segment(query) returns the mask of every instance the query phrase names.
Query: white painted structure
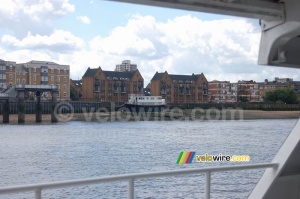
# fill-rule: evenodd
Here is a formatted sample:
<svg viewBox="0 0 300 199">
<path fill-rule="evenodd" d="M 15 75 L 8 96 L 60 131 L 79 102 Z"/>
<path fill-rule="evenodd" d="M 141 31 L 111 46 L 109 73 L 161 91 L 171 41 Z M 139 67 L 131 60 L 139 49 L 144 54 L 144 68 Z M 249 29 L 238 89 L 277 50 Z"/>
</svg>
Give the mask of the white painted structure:
<svg viewBox="0 0 300 199">
<path fill-rule="evenodd" d="M 127 104 L 138 105 L 146 105 L 150 106 L 161 105 L 166 105 L 165 99 L 162 98 L 162 96 L 146 96 L 142 94 L 130 94 L 128 98 L 128 100 Z"/>
<path fill-rule="evenodd" d="M 41 199 L 43 190 L 64 188 L 67 187 L 82 186 L 96 184 L 113 182 L 120 181 L 127 181 L 128 185 L 127 189 L 128 199 L 134 199 L 134 184 L 136 180 L 143 179 L 156 178 L 169 176 L 188 175 L 194 174 L 205 173 L 205 199 L 210 199 L 211 175 L 214 172 L 234 171 L 239 170 L 245 170 L 262 169 L 267 168 L 268 171 L 277 171 L 278 163 L 261 163 L 263 164 L 248 165 L 230 166 L 203 168 L 186 169 L 158 172 L 146 173 L 136 174 L 120 175 L 107 177 L 93 178 L 57 182 L 38 184 L 25 185 L 21 186 L 16 186 L 0 188 L 0 194 L 22 193 L 27 192 L 34 192 L 35 196 L 35 199 Z"/>
</svg>

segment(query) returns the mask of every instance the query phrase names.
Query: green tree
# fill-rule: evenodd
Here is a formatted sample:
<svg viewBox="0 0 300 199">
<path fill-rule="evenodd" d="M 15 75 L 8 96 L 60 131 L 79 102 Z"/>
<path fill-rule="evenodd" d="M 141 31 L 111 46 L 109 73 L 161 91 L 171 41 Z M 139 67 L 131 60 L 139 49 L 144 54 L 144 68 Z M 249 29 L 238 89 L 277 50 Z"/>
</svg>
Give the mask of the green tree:
<svg viewBox="0 0 300 199">
<path fill-rule="evenodd" d="M 264 98 L 264 102 L 271 103 L 279 103 L 294 104 L 298 103 L 297 94 L 294 90 L 290 89 L 274 89 L 276 90 L 271 90 L 266 92 Z"/>
<path fill-rule="evenodd" d="M 248 98 L 244 96 L 245 97 L 241 97 L 238 99 L 242 102 L 249 102 Z"/>
<path fill-rule="evenodd" d="M 72 101 L 74 101 L 78 100 L 78 94 L 76 90 L 71 86 L 70 87 L 70 97 Z"/>
</svg>

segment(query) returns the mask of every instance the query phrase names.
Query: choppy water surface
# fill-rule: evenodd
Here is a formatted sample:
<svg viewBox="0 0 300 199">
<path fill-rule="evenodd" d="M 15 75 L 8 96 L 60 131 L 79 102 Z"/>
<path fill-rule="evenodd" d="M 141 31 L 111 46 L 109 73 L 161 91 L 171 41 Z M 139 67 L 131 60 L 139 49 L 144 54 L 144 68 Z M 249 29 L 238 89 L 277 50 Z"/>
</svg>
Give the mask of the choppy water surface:
<svg viewBox="0 0 300 199">
<path fill-rule="evenodd" d="M 124 122 L 90 123 L 86 122 L 72 122 L 53 125 L 49 124 L 43 125 L 0 125 L 0 187 L 6 186 L 77 179 L 120 174 L 145 172 L 224 165 L 242 164 L 240 163 L 225 162 L 199 163 L 195 162 L 188 165 L 177 165 L 176 161 L 180 151 L 195 151 L 199 155 L 206 153 L 216 155 L 220 153 L 228 155 L 251 155 L 251 161 L 246 164 L 270 162 L 298 120 L 249 120 L 247 121 L 200 121 Z M 149 180 L 140 180 L 135 183 L 135 198 L 197 198 L 204 197 L 204 174 L 189 176 L 179 177 L 157 178 Z M 263 170 L 229 172 L 215 173 L 212 176 L 211 198 L 247 198 L 262 174 Z M 87 186 L 43 191 L 44 198 L 127 198 L 127 182 Z M 34 198 L 32 193 L 3 195 L 0 198 Z"/>
</svg>

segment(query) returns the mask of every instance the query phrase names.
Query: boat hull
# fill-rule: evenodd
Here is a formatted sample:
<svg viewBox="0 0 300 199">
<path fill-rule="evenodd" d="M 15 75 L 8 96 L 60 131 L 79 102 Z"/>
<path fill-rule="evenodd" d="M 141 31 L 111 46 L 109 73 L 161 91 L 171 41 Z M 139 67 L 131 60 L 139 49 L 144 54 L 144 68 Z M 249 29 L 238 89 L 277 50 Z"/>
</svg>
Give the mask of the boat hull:
<svg viewBox="0 0 300 199">
<path fill-rule="evenodd" d="M 164 110 L 165 106 L 166 105 L 139 105 L 129 104 L 125 104 L 124 107 L 126 107 L 129 111 L 134 112 L 160 112 Z"/>
</svg>

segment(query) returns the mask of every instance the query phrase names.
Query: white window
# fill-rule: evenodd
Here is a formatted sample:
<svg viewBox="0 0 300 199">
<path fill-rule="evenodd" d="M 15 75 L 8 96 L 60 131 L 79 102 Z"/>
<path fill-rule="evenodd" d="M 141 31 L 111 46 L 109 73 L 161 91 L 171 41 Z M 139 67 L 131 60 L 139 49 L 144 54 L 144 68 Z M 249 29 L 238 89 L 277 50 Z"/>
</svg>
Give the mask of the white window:
<svg viewBox="0 0 300 199">
<path fill-rule="evenodd" d="M 13 69 L 12 65 L 9 66 L 11 72 Z"/>
<path fill-rule="evenodd" d="M 20 84 L 20 79 L 18 78 L 16 82 L 18 84 Z"/>
<path fill-rule="evenodd" d="M 64 77 L 64 82 L 67 82 L 67 77 Z"/>
<path fill-rule="evenodd" d="M 60 82 L 60 77 L 57 77 L 57 82 Z"/>
<path fill-rule="evenodd" d="M 54 81 L 54 76 L 51 76 L 51 81 Z"/>
<path fill-rule="evenodd" d="M 60 68 L 58 68 L 57 71 L 58 74 L 60 74 Z"/>
<path fill-rule="evenodd" d="M 36 67 L 34 67 L 33 70 L 33 72 L 36 72 Z"/>
<path fill-rule="evenodd" d="M 64 74 L 68 73 L 67 72 L 66 68 L 65 70 L 64 68 Z"/>
<path fill-rule="evenodd" d="M 59 98 L 60 96 L 60 92 L 58 90 L 57 95 Z"/>
<path fill-rule="evenodd" d="M 9 76 L 10 81 L 11 80 L 13 79 L 13 75 L 11 73 Z"/>
<path fill-rule="evenodd" d="M 0 74 L 0 79 L 6 79 L 6 75 L 4 74 Z"/>
<path fill-rule="evenodd" d="M 67 91 L 67 85 L 65 83 L 63 87 L 65 91 L 66 89 Z"/>
<path fill-rule="evenodd" d="M 24 78 L 22 81 L 22 84 L 26 84 L 26 80 Z"/>
<path fill-rule="evenodd" d="M 4 66 L 0 67 L 1 68 L 3 69 L 1 70 L 6 70 L 6 66 Z"/>
<path fill-rule="evenodd" d="M 36 81 L 36 75 L 33 75 L 33 81 Z"/>
<path fill-rule="evenodd" d="M 65 91 L 64 93 L 64 97 L 67 97 L 67 93 Z"/>
<path fill-rule="evenodd" d="M 54 73 L 54 69 L 52 67 L 51 69 L 51 73 Z"/>
<path fill-rule="evenodd" d="M 59 91 L 60 89 L 60 84 L 57 84 L 58 88 Z"/>
</svg>

